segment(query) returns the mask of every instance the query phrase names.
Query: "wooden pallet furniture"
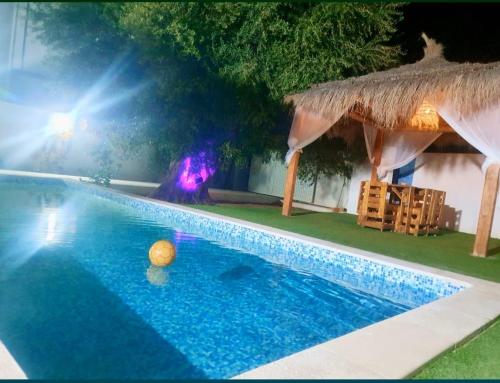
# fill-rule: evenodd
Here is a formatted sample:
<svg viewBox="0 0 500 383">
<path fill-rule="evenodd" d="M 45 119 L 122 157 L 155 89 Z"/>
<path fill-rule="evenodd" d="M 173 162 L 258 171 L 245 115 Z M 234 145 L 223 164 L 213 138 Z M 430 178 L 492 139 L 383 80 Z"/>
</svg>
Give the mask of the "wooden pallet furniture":
<svg viewBox="0 0 500 383">
<path fill-rule="evenodd" d="M 408 185 L 394 185 L 376 181 L 362 181 L 358 202 L 358 224 L 365 227 L 370 227 L 382 230 L 392 230 L 396 232 L 418 236 L 438 232 L 443 212 L 446 192 L 425 188 L 420 188 Z"/>
<path fill-rule="evenodd" d="M 430 204 L 430 210 L 428 215 L 427 230 L 427 234 L 434 234 L 439 231 L 442 220 L 444 209 L 444 204 L 446 196 L 446 192 L 437 190 L 433 190 L 432 198 Z"/>
<path fill-rule="evenodd" d="M 395 226 L 394 231 L 402 233 L 405 233 L 406 229 L 405 224 L 407 223 L 404 219 L 409 205 L 412 201 L 412 198 L 411 198 L 413 191 L 411 186 L 403 185 L 391 185 L 391 194 L 393 203 L 398 205 L 395 222 Z"/>
<path fill-rule="evenodd" d="M 360 194 L 358 202 L 358 224 L 364 227 L 369 227 L 381 230 L 381 231 L 394 229 L 397 207 L 389 202 L 388 184 L 386 183 L 375 181 L 362 181 L 360 190 Z"/>
<path fill-rule="evenodd" d="M 396 219 L 395 231 L 407 234 L 418 235 L 424 235 L 433 234 L 439 231 L 439 226 L 442 219 L 445 198 L 446 192 L 425 188 L 408 187 L 402 194 L 401 207 L 398 211 Z"/>
<path fill-rule="evenodd" d="M 411 234 L 416 236 L 422 234 L 427 234 L 427 227 L 428 217 L 432 195 L 432 189 L 423 189 L 414 187 L 410 187 L 408 193 L 404 193 L 401 203 L 401 209 L 399 209 L 398 222 L 398 231 L 407 234 Z"/>
</svg>

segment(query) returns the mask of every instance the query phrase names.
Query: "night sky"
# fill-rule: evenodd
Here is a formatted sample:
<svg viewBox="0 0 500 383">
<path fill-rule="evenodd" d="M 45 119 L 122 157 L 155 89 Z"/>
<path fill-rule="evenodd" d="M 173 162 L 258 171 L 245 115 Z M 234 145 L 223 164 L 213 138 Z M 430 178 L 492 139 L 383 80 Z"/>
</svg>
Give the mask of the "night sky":
<svg viewBox="0 0 500 383">
<path fill-rule="evenodd" d="M 461 62 L 485 62 L 500 61 L 500 3 L 412 3 L 403 7 L 404 17 L 400 25 L 395 41 L 401 45 L 405 54 L 404 63 L 412 63 L 422 58 L 423 54 L 424 41 L 420 38 L 421 32 L 426 32 L 428 36 L 433 38 L 444 45 L 444 53 L 447 60 Z M 457 140 L 454 145 L 446 146 L 437 143 L 430 146 L 426 152 L 464 152 L 477 153 L 476 149 L 464 141 Z"/>
<path fill-rule="evenodd" d="M 481 62 L 500 61 L 500 3 L 412 3 L 404 7 L 404 19 L 400 26 L 400 31 L 397 38 L 406 53 L 405 62 L 410 63 L 422 58 L 424 42 L 419 37 L 421 32 L 425 32 L 431 37 L 444 45 L 445 49 L 445 56 L 448 60 L 462 62 L 468 61 L 473 62 Z"/>
</svg>

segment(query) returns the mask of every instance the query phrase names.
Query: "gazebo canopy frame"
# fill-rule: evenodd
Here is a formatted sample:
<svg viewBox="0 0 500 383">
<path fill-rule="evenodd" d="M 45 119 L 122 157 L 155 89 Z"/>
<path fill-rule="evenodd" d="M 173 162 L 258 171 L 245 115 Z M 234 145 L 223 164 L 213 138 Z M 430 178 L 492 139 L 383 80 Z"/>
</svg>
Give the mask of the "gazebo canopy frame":
<svg viewBox="0 0 500 383">
<path fill-rule="evenodd" d="M 302 93 L 287 96 L 285 100 L 294 104 L 296 111 L 288 143 L 290 150 L 287 156 L 288 168 L 284 191 L 283 215 L 287 216 L 291 215 L 293 198 L 300 155 L 303 148 L 328 131 L 330 135 L 348 137 L 353 135 L 344 119 L 346 118 L 377 128 L 373 152 L 371 179 L 377 180 L 377 170 L 382 158 L 385 134 L 393 132 L 425 132 L 444 133 L 457 132 L 440 115 L 434 106 L 446 100 L 461 116 L 469 116 L 488 107 L 497 105 L 500 111 L 500 62 L 486 64 L 456 63 L 446 61 L 443 56 L 443 47 L 423 34 L 426 43 L 424 58 L 416 63 L 359 77 L 313 85 L 310 89 Z M 474 246 L 472 255 L 483 257 L 487 256 L 488 244 L 491 233 L 500 175 L 500 163 L 494 161 L 487 167 Z M 304 115 L 321 120 L 325 128 L 316 130 L 310 137 L 297 139 L 308 127 L 302 126 L 311 120 L 304 119 Z"/>
</svg>

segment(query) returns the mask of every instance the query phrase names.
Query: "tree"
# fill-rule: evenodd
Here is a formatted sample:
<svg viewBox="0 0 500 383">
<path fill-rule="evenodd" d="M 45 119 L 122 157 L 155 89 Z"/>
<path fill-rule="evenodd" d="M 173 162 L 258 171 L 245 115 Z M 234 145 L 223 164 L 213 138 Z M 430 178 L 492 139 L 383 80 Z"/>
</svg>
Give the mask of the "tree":
<svg viewBox="0 0 500 383">
<path fill-rule="evenodd" d="M 284 95 L 305 89 L 313 83 L 335 80 L 388 67 L 398 61 L 399 49 L 388 44 L 400 15 L 397 6 L 391 4 L 323 3 L 85 3 L 77 4 L 39 4 L 38 19 L 44 42 L 64 53 L 59 55 L 60 65 L 69 78 L 88 84 L 98 79 L 99 69 L 111 64 L 117 55 L 126 55 L 128 63 L 109 89 L 133 87 L 146 80 L 152 83 L 146 92 L 138 93 L 127 102 L 130 106 L 122 117 L 136 121 L 135 128 L 114 128 L 129 141 L 153 142 L 161 163 L 171 167 L 165 182 L 172 184 L 183 158 L 212 147 L 218 167 L 246 164 L 254 154 L 270 157 L 271 153 L 283 154 L 291 119 L 289 112 L 282 102 Z M 338 173 L 349 175 L 356 157 L 343 142 L 337 140 L 334 151 L 326 140 L 319 140 L 309 151 L 322 155 L 304 156 L 305 169 L 313 168 L 323 174 Z M 105 116 L 110 120 L 115 120 L 120 111 L 116 108 Z M 85 81 L 81 81 L 78 71 L 83 67 Z"/>
<path fill-rule="evenodd" d="M 399 48 L 386 45 L 395 31 L 395 24 L 399 19 L 398 7 L 391 4 L 327 3 L 133 3 L 125 5 L 120 24 L 140 41 L 152 57 L 160 58 L 158 51 L 174 50 L 186 57 L 193 57 L 205 67 L 237 84 L 266 87 L 272 98 L 280 100 L 286 94 L 304 89 L 314 83 L 344 78 L 384 68 L 397 63 Z"/>
<path fill-rule="evenodd" d="M 399 57 L 399 47 L 386 46 L 395 31 L 395 24 L 399 19 L 399 9 L 393 4 L 374 5 L 343 3 L 338 4 L 282 3 L 134 3 L 126 5 L 119 23 L 144 47 L 145 57 L 154 62 L 164 62 L 165 54 L 160 52 L 174 51 L 184 57 L 193 59 L 208 72 L 224 79 L 237 89 L 236 95 L 240 100 L 235 123 L 243 121 L 243 126 L 238 133 L 237 138 L 224 141 L 226 158 L 230 155 L 241 162 L 253 153 L 262 154 L 263 149 L 284 150 L 290 119 L 283 119 L 284 113 L 275 113 L 280 109 L 284 95 L 305 89 L 314 83 L 345 78 L 388 67 L 395 64 Z M 284 122 L 274 137 L 270 137 L 268 125 Z M 327 171 L 325 164 L 316 164 L 322 171 Z M 341 155 L 324 159 L 333 160 L 345 157 Z M 323 141 L 319 141 L 314 150 L 319 150 Z M 309 156 L 312 161 L 318 161 L 319 157 Z M 342 168 L 344 164 L 338 167 L 334 165 L 329 169 Z M 266 140 L 265 148 L 260 144 Z"/>
</svg>

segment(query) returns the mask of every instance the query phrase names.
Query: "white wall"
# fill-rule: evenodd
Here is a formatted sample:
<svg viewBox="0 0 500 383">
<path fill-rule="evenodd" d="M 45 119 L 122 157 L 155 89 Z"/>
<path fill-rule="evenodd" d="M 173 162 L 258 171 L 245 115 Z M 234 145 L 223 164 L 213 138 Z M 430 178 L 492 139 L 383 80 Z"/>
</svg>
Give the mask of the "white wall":
<svg viewBox="0 0 500 383">
<path fill-rule="evenodd" d="M 31 19 L 32 15 L 28 17 L 28 23 L 26 23 L 27 2 L 18 2 L 16 3 L 0 3 L 0 67 L 5 70 L 18 69 L 27 70 L 33 72 L 43 72 L 49 68 L 44 68 L 47 49 L 39 41 L 34 31 Z M 30 7 L 32 12 L 33 5 L 31 3 Z"/>
<path fill-rule="evenodd" d="M 345 207 L 348 213 L 353 214 L 357 214 L 357 206 L 359 194 L 360 185 L 361 181 L 370 179 L 371 169 L 371 164 L 367 161 L 354 169 L 351 179 L 350 186 L 347 193 L 347 204 Z"/>
<path fill-rule="evenodd" d="M 480 154 L 455 154 L 425 153 L 417 159 L 413 180 L 415 186 L 429 187 L 447 192 L 446 198 L 445 221 L 446 226 L 452 229 L 475 234 L 481 200 L 484 181 L 484 175 L 481 170 L 481 166 L 484 160 L 484 156 Z M 497 199 L 492 235 L 500 238 L 500 206 Z"/>
<path fill-rule="evenodd" d="M 366 161 L 355 168 L 352 175 L 350 182 L 350 187 L 347 192 L 346 203 L 345 207 L 348 213 L 353 214 L 357 214 L 357 206 L 359 195 L 361 181 L 369 180 L 371 176 L 371 164 L 367 161 Z M 386 176 L 380 179 L 381 181 L 388 182 L 392 182 L 392 171 L 389 171 Z"/>
<path fill-rule="evenodd" d="M 92 153 L 99 143 L 99 137 L 90 129 L 83 131 L 76 130 L 75 134 L 71 139 L 65 140 L 55 136 L 46 136 L 44 128 L 46 127 L 49 116 L 48 112 L 22 105 L 0 102 L 0 168 L 12 170 L 18 170 L 53 173 L 81 176 L 91 176 L 98 168 L 95 157 Z M 140 181 L 153 182 L 157 180 L 157 176 L 149 167 L 149 163 L 152 153 L 148 148 L 141 148 L 137 154 L 123 153 L 118 149 L 113 150 L 112 158 L 121 166 L 112 178 Z"/>
<path fill-rule="evenodd" d="M 14 3 L 0 3 L 0 71 L 5 71 L 9 69 L 10 58 L 11 37 Z"/>
<path fill-rule="evenodd" d="M 294 200 L 329 207 L 344 207 L 347 201 L 349 186 L 349 180 L 346 181 L 343 187 L 344 179 L 341 177 L 319 177 L 317 183 L 315 196 L 314 193 L 314 186 L 306 183 L 298 179 L 296 184 Z M 280 159 L 274 159 L 267 163 L 263 163 L 260 158 L 254 157 L 251 164 L 248 190 L 253 192 L 282 197 L 284 193 L 284 186 L 287 170 L 284 161 Z"/>
</svg>

